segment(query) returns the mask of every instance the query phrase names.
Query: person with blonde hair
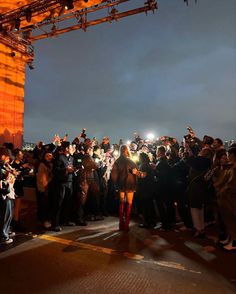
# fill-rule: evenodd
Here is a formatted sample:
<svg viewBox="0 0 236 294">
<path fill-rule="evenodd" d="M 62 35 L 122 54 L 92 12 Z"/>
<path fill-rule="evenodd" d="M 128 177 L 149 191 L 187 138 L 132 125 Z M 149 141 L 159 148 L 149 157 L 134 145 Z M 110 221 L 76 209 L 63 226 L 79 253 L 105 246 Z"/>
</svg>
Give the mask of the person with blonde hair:
<svg viewBox="0 0 236 294">
<path fill-rule="evenodd" d="M 119 192 L 120 205 L 119 206 L 119 230 L 124 231 L 129 231 L 129 225 L 131 212 L 134 193 L 136 191 L 137 177 L 138 171 L 137 166 L 130 158 L 130 153 L 129 149 L 127 145 L 122 145 L 120 148 L 120 155 L 118 159 L 114 163 L 111 173 L 111 178 L 116 188 Z"/>
</svg>

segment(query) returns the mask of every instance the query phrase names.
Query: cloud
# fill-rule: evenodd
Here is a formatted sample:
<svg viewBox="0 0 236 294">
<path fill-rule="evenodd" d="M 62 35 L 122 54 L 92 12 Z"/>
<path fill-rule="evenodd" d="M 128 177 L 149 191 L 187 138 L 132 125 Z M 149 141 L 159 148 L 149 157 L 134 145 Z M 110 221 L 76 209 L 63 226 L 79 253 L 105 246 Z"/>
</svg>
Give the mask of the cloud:
<svg viewBox="0 0 236 294">
<path fill-rule="evenodd" d="M 40 41 L 36 45 L 35 70 L 27 73 L 25 115 L 25 137 L 30 141 L 35 141 L 38 137 L 49 140 L 54 132 L 68 132 L 73 138 L 83 127 L 87 127 L 89 134 L 101 137 L 109 134 L 113 140 L 130 137 L 134 131 L 144 132 L 152 130 L 163 135 L 172 135 L 181 138 L 187 125 L 192 125 L 200 135 L 207 133 L 218 137 L 227 138 L 235 136 L 236 84 L 236 19 L 234 15 L 236 4 L 235 0 L 221 1 L 199 1 L 197 5 L 186 6 L 182 1 L 160 0 L 158 12 L 154 15 L 136 15 L 110 25 L 106 24 L 89 29 L 87 33 L 80 31 L 69 33 L 58 38 Z"/>
</svg>

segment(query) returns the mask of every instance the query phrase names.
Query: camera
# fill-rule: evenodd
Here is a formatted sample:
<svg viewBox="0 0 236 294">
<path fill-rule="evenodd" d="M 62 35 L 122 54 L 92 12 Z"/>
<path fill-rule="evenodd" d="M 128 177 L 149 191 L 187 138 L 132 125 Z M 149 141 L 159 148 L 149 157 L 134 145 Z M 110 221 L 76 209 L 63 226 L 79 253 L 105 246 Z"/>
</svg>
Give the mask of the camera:
<svg viewBox="0 0 236 294">
<path fill-rule="evenodd" d="M 189 144 L 193 142 L 194 142 L 194 141 L 191 135 L 189 134 L 188 134 L 184 136 L 185 142 Z"/>
<path fill-rule="evenodd" d="M 85 139 L 87 135 L 86 134 L 86 129 L 84 128 L 81 133 L 80 137 L 84 138 Z"/>
</svg>

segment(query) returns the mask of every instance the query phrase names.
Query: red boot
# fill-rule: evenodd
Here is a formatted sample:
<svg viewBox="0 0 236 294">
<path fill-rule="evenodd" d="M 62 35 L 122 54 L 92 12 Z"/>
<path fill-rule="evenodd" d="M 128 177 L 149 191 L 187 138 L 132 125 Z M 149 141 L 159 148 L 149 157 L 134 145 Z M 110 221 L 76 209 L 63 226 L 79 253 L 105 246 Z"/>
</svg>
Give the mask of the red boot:
<svg viewBox="0 0 236 294">
<path fill-rule="evenodd" d="M 119 211 L 119 230 L 122 231 L 125 229 L 124 214 L 124 202 L 120 202 Z"/>
<path fill-rule="evenodd" d="M 127 233 L 129 230 L 130 216 L 131 216 L 132 204 L 127 203 L 126 209 L 125 220 L 125 227 L 124 229 Z"/>
</svg>

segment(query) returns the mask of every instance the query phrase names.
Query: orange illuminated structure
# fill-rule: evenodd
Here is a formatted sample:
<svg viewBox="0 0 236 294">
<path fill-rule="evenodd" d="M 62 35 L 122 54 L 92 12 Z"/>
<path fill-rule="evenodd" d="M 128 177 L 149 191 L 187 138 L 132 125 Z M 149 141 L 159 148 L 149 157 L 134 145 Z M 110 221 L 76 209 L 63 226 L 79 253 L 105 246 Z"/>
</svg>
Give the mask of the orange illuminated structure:
<svg viewBox="0 0 236 294">
<path fill-rule="evenodd" d="M 4 142 L 13 142 L 15 146 L 21 146 L 22 142 L 23 134 L 23 125 L 24 103 L 24 94 L 25 72 L 25 67 L 26 61 L 25 56 L 21 53 L 13 50 L 9 47 L 1 43 L 0 44 L 0 145 Z"/>
<path fill-rule="evenodd" d="M 45 38 L 53 37 L 73 30 L 82 29 L 86 31 L 88 27 L 103 23 L 116 21 L 124 17 L 144 12 L 153 11 L 157 9 L 157 5 L 156 0 L 125 0 L 26 0 L 0 0 L 0 145 L 4 142 L 13 142 L 16 147 L 22 145 L 23 136 L 24 102 L 25 66 L 28 64 L 32 70 L 32 63 L 34 56 L 32 42 Z M 132 2 L 135 6 L 132 10 L 127 3 Z M 120 11 L 120 5 L 126 5 L 124 10 Z M 137 8 L 138 1 L 142 1 L 142 6 Z M 68 19 L 70 19 L 70 25 L 66 26 Z M 101 16 L 102 11 L 105 15 Z"/>
</svg>

